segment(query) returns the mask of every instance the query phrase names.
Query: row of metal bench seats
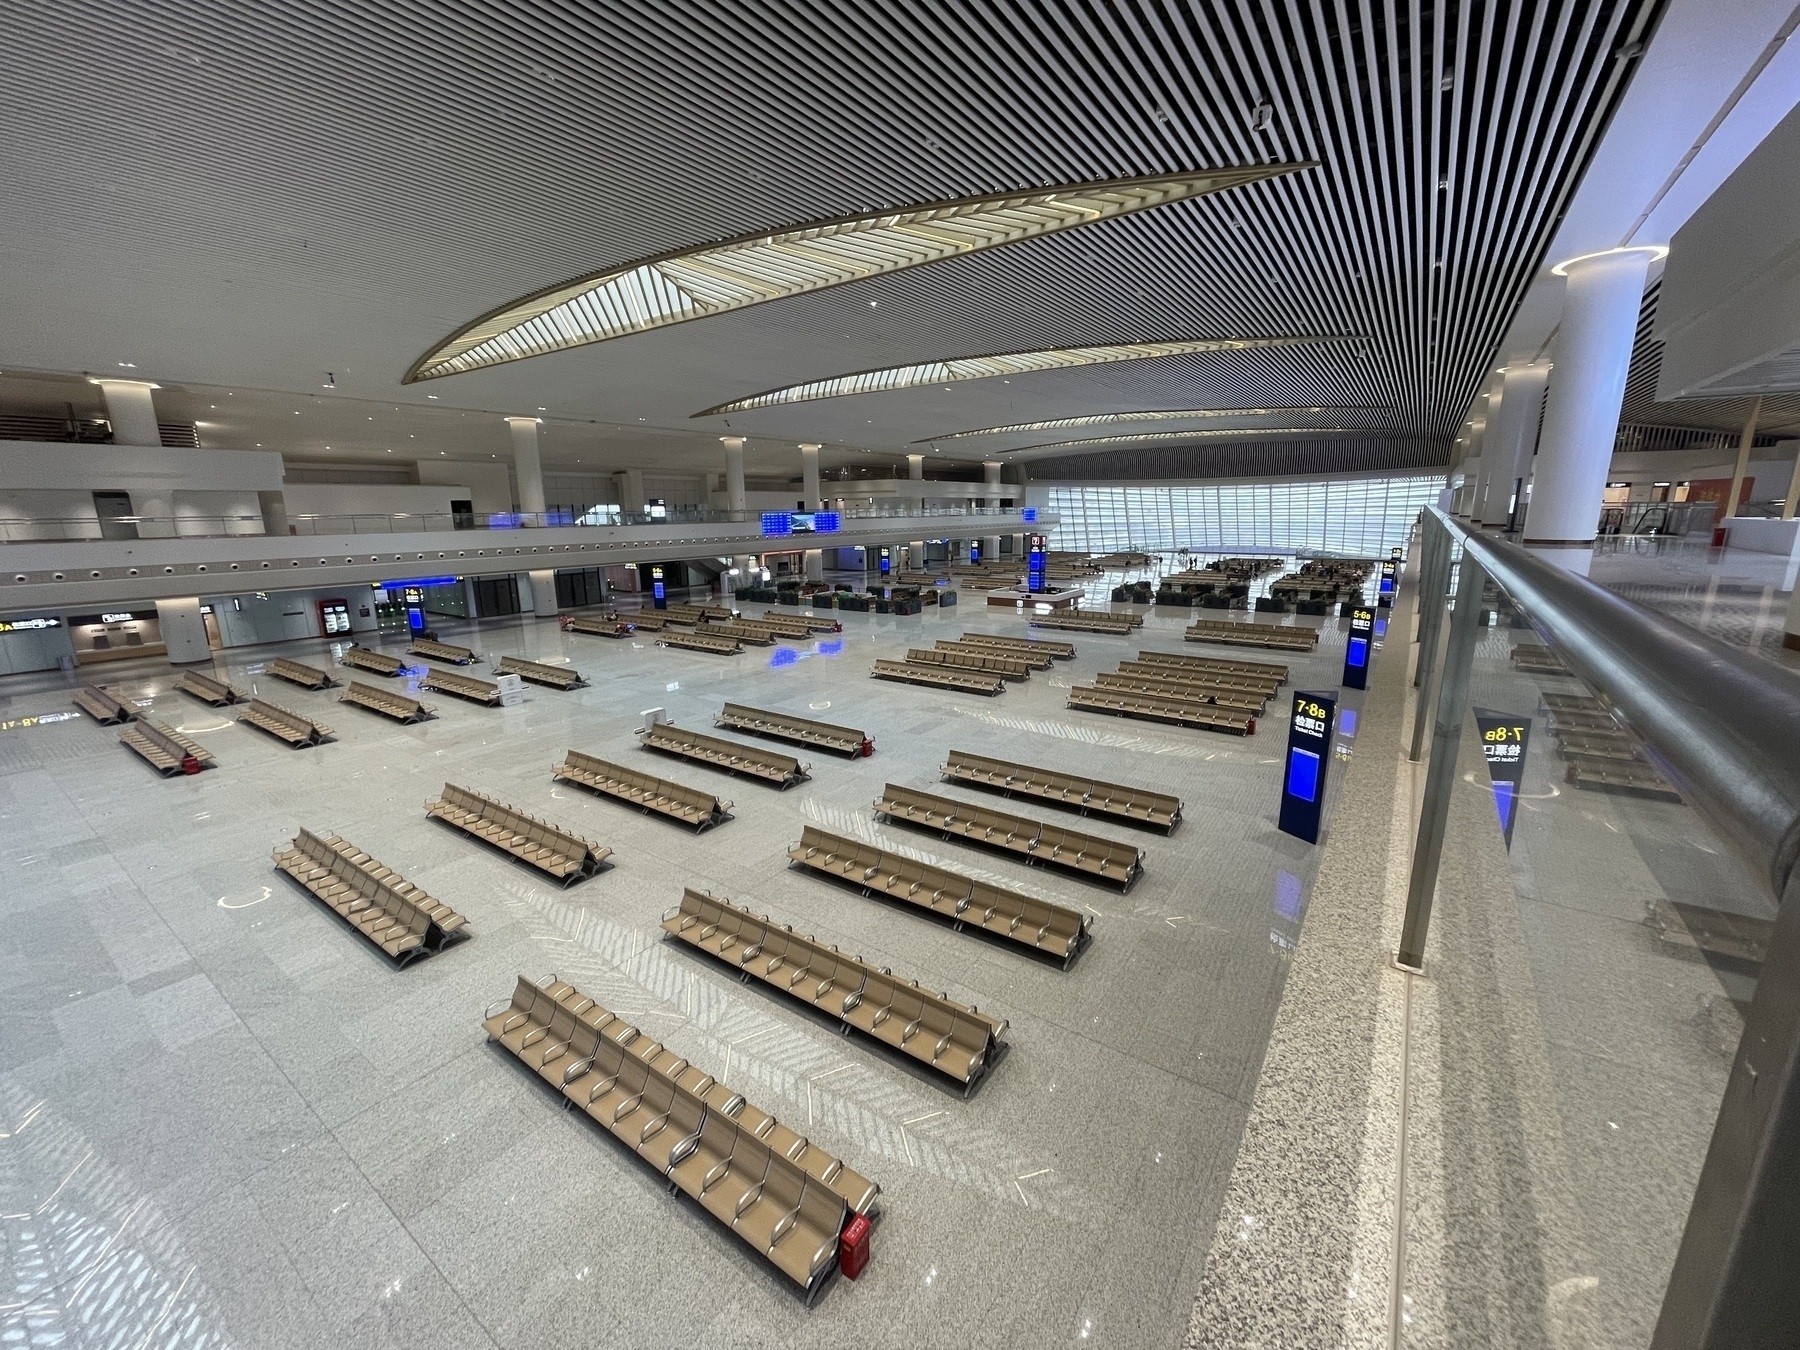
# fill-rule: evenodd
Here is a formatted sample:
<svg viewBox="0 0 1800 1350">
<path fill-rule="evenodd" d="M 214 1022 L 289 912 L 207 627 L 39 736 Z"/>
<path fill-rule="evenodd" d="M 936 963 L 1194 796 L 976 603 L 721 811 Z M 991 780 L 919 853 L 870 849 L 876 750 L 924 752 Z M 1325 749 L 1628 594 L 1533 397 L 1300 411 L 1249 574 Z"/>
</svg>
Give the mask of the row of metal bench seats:
<svg viewBox="0 0 1800 1350">
<path fill-rule="evenodd" d="M 987 845 L 1034 864 L 1044 863 L 1110 882 L 1128 891 L 1143 872 L 1143 852 L 1131 844 L 1073 831 L 1061 826 L 1009 814 L 889 783 L 873 806 L 877 816 L 906 822 Z"/>
<path fill-rule="evenodd" d="M 1302 625 L 1287 626 L 1245 622 L 1202 620 L 1192 624 L 1185 630 L 1184 638 L 1188 641 L 1264 647 L 1285 650 L 1309 651 L 1316 647 L 1319 635 L 1318 627 Z"/>
<path fill-rule="evenodd" d="M 120 737 L 120 742 L 146 760 L 165 777 L 217 767 L 215 758 L 195 741 L 165 724 L 146 717 L 133 721 Z"/>
<path fill-rule="evenodd" d="M 1511 649 L 1510 656 L 1516 667 L 1522 672 L 1553 675 L 1571 675 L 1570 671 L 1561 658 L 1547 645 L 1529 643 L 1518 643 Z"/>
<path fill-rule="evenodd" d="M 458 665 L 471 665 L 477 660 L 476 654 L 472 649 L 422 638 L 414 638 L 407 650 L 409 654 L 417 655 Z"/>
<path fill-rule="evenodd" d="M 732 622 L 736 617 L 735 611 L 727 607 L 715 605 L 683 603 L 669 605 L 664 613 L 673 621 L 694 624 L 714 622 Z"/>
<path fill-rule="evenodd" d="M 1255 734 L 1256 720 L 1254 713 L 1187 697 L 1146 692 L 1128 689 L 1076 685 L 1069 688 L 1067 704 L 1070 708 L 1240 735 Z"/>
<path fill-rule="evenodd" d="M 276 736 L 296 749 L 320 745 L 335 734 L 328 725 L 260 698 L 252 698 L 239 715 L 238 720 Z"/>
<path fill-rule="evenodd" d="M 687 887 L 678 908 L 663 919 L 667 934 L 724 962 L 747 980 L 754 978 L 943 1073 L 971 1090 L 994 1065 L 1007 1023 L 940 994 L 934 994 L 866 962 L 723 899 Z"/>
<path fill-rule="evenodd" d="M 1009 682 L 1029 680 L 1031 667 L 1023 658 L 993 650 L 945 650 L 941 645 L 932 649 L 909 649 L 905 659 L 908 664 L 944 667 L 995 675 Z"/>
<path fill-rule="evenodd" d="M 743 630 L 755 632 L 774 640 L 802 641 L 809 640 L 816 630 L 813 625 L 793 618 L 770 614 L 758 620 L 740 615 L 730 626 L 732 630 Z"/>
<path fill-rule="evenodd" d="M 1198 666 L 1192 667 L 1173 663 L 1136 660 L 1124 660 L 1119 663 L 1116 674 L 1147 680 L 1177 682 L 1255 698 L 1264 705 L 1278 687 L 1278 681 L 1271 676 L 1259 676 L 1236 671 L 1213 670 Z"/>
<path fill-rule="evenodd" d="M 471 935 L 466 919 L 347 841 L 335 835 L 320 837 L 303 828 L 288 849 L 277 849 L 272 856 L 277 867 L 334 910 L 399 965 L 406 965 Z"/>
<path fill-rule="evenodd" d="M 399 675 L 405 668 L 405 663 L 398 658 L 383 652 L 353 644 L 342 652 L 338 658 L 341 665 L 391 677 Z"/>
<path fill-rule="evenodd" d="M 956 641 L 965 645 L 1002 648 L 1015 651 L 1027 652 L 1035 656 L 1048 656 L 1055 660 L 1072 660 L 1075 654 L 1075 647 L 1072 642 L 1041 638 L 1026 638 L 970 631 L 965 631 Z"/>
<path fill-rule="evenodd" d="M 1128 636 L 1131 631 L 1142 624 L 1142 619 L 1128 614 L 1103 614 L 1078 611 L 1054 612 L 1032 616 L 1029 621 L 1031 627 L 1058 630 L 1085 632 L 1111 636 Z"/>
<path fill-rule="evenodd" d="M 1173 668 L 1159 667 L 1161 673 L 1143 674 L 1123 670 L 1097 673 L 1093 681 L 1096 687 L 1148 694 L 1237 710 L 1259 715 L 1265 711 L 1269 696 L 1261 692 L 1221 686 L 1208 678 L 1183 679 Z"/>
<path fill-rule="evenodd" d="M 1078 810 L 1082 815 L 1099 815 L 1132 823 L 1155 826 L 1172 835 L 1182 816 L 1182 800 L 1172 795 L 982 756 L 969 752 L 951 750 L 941 771 L 945 779 L 992 788 L 1010 795 L 1015 793 Z"/>
<path fill-rule="evenodd" d="M 273 676 L 306 688 L 318 690 L 334 687 L 336 682 L 327 671 L 285 658 L 276 658 L 266 667 L 267 673 Z"/>
<path fill-rule="evenodd" d="M 510 656 L 503 656 L 494 667 L 497 674 L 514 674 L 527 681 L 547 687 L 566 691 L 587 686 L 588 682 L 572 667 L 547 664 Z"/>
<path fill-rule="evenodd" d="M 996 658 L 1022 665 L 1027 670 L 1049 670 L 1056 659 L 1049 654 L 1033 650 L 1028 647 L 1002 648 L 987 644 L 971 642 L 960 639 L 937 639 L 934 644 L 935 652 Z M 914 659 L 909 652 L 909 659 Z"/>
<path fill-rule="evenodd" d="M 948 920 L 959 930 L 968 925 L 1053 957 L 1067 970 L 1091 938 L 1089 917 L 1073 909 L 931 865 L 808 825 L 798 843 L 788 849 L 791 864 L 915 906 Z"/>
<path fill-rule="evenodd" d="M 566 631 L 582 634 L 618 638 L 628 637 L 634 628 L 630 622 L 614 617 L 573 616 L 564 620 L 561 626 Z"/>
<path fill-rule="evenodd" d="M 195 670 L 184 671 L 175 682 L 175 687 L 211 706 L 229 706 L 248 701 L 249 695 L 228 683 Z"/>
<path fill-rule="evenodd" d="M 781 636 L 760 625 L 752 625 L 733 621 L 729 622 L 711 622 L 696 631 L 718 638 L 728 638 L 745 645 L 764 647 L 773 646 Z"/>
<path fill-rule="evenodd" d="M 419 680 L 419 688 L 445 693 L 488 706 L 496 706 L 500 703 L 501 691 L 496 683 L 431 667 Z"/>
<path fill-rule="evenodd" d="M 429 706 L 412 698 L 357 681 L 352 681 L 341 696 L 338 702 L 364 708 L 404 723 L 415 723 L 436 718 L 436 711 Z"/>
<path fill-rule="evenodd" d="M 454 826 L 542 870 L 567 887 L 592 876 L 605 867 L 613 851 L 601 845 L 472 790 L 446 783 L 438 799 L 425 803 L 426 814 Z"/>
<path fill-rule="evenodd" d="M 1133 664 L 1178 666 L 1191 673 L 1205 673 L 1266 684 L 1271 693 L 1289 679 L 1289 667 L 1284 663 L 1259 661 L 1203 655 L 1195 653 L 1140 650 Z"/>
<path fill-rule="evenodd" d="M 842 624 L 835 619 L 806 613 L 790 613 L 774 610 L 766 610 L 759 621 L 773 623 L 790 624 L 803 627 L 813 634 L 830 633 L 842 631 Z"/>
<path fill-rule="evenodd" d="M 950 689 L 992 696 L 1005 692 L 1006 682 L 1000 675 L 887 659 L 877 659 L 870 670 L 871 678 Z"/>
<path fill-rule="evenodd" d="M 703 630 L 690 633 L 670 632 L 665 629 L 658 641 L 659 646 L 717 654 L 742 654 L 742 644 L 736 638 L 716 636 Z"/>
<path fill-rule="evenodd" d="M 642 745 L 646 748 L 694 760 L 725 771 L 755 777 L 771 783 L 784 790 L 810 777 L 810 765 L 804 765 L 793 756 L 678 727 L 669 722 L 657 722 L 644 729 Z"/>
<path fill-rule="evenodd" d="M 139 715 L 134 704 L 120 699 L 102 686 L 84 686 L 74 694 L 72 701 L 76 707 L 103 725 L 118 725 L 134 721 Z"/>
<path fill-rule="evenodd" d="M 662 814 L 694 828 L 697 833 L 731 818 L 731 802 L 722 800 L 711 793 L 659 778 L 570 749 L 563 763 L 551 767 L 554 778 L 579 784 L 646 811 Z"/>
<path fill-rule="evenodd" d="M 860 730 L 727 702 L 715 719 L 716 726 L 827 749 L 855 757 L 873 754 L 873 740 Z"/>
<path fill-rule="evenodd" d="M 674 1190 L 688 1195 L 767 1259 L 812 1302 L 836 1274 L 841 1234 L 853 1215 L 870 1214 L 880 1193 L 876 1185 L 678 1055 L 555 976 L 543 987 L 520 975 L 511 1000 L 486 1010 L 482 1030 L 558 1092 L 566 1105 L 581 1110 L 649 1165 Z"/>
</svg>

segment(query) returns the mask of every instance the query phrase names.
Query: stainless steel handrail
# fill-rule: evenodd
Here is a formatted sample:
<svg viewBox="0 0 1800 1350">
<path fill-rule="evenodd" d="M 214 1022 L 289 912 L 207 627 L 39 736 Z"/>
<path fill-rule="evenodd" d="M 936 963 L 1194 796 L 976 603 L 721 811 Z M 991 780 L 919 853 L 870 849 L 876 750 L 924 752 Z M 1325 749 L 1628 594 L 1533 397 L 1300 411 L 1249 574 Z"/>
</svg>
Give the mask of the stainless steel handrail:
<svg viewBox="0 0 1800 1350">
<path fill-rule="evenodd" d="M 1800 675 L 1734 648 L 1561 568 L 1515 544 L 1468 529 L 1433 508 L 1433 512 L 1485 572 L 1492 577 L 1574 674 L 1625 717 L 1661 770 L 1778 899 L 1785 891 L 1800 855 Z"/>
</svg>

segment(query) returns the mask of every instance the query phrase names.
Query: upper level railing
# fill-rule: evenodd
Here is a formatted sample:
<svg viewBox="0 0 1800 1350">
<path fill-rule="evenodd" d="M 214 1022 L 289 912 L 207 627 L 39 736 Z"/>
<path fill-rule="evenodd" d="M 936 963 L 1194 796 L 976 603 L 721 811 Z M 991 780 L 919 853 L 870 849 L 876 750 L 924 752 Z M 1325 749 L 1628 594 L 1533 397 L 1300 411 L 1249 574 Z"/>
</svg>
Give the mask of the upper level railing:
<svg viewBox="0 0 1800 1350">
<path fill-rule="evenodd" d="M 673 506 L 641 512 L 625 512 L 614 509 L 553 508 L 540 513 L 510 512 L 383 513 L 371 512 L 288 514 L 287 534 L 298 537 L 373 534 L 430 533 L 451 530 L 514 530 L 539 528 L 665 526 L 675 524 L 759 523 L 768 515 L 787 516 L 788 531 L 770 532 L 770 538 L 831 534 L 818 516 L 834 516 L 840 529 L 844 522 L 910 518 L 977 521 L 984 517 L 1017 515 L 1019 508 L 924 505 L 914 498 L 815 512 L 736 511 L 704 506 Z M 267 534 L 262 514 L 236 513 L 206 515 L 39 518 L 0 518 L 0 542 L 26 543 L 96 540 L 107 538 L 201 538 Z"/>
</svg>

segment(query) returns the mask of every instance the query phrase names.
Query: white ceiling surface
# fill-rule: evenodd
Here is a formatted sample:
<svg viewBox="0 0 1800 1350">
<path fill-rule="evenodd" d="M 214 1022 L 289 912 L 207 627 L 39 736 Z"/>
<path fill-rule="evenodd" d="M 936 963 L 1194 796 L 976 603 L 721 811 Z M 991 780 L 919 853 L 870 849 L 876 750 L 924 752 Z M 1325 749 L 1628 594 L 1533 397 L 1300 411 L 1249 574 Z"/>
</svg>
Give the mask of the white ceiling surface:
<svg viewBox="0 0 1800 1350">
<path fill-rule="evenodd" d="M 1655 33 L 1493 363 L 1546 359 L 1560 316 L 1564 282 L 1549 269 L 1565 259 L 1627 245 L 1668 245 L 1675 232 L 1800 100 L 1800 41 L 1792 38 L 1800 11 L 1792 0 L 1670 0 Z M 1744 78 L 1764 60 L 1760 74 L 1745 88 Z M 1482 416 L 1479 396 L 1472 417 Z"/>
<path fill-rule="evenodd" d="M 354 440 L 355 422 L 392 417 L 410 439 L 438 438 L 446 457 L 506 454 L 487 418 L 547 409 L 546 465 L 572 467 L 578 444 L 618 462 L 715 461 L 720 431 L 752 434 L 752 468 L 776 468 L 798 440 L 888 455 L 944 431 L 1117 409 L 1343 404 L 1380 409 L 1394 432 L 1449 439 L 1480 382 L 1630 62 L 1611 55 L 1652 13 L 1652 0 L 1523 0 L 1516 13 L 1375 0 L 1354 8 L 1095 0 L 896 6 L 865 0 L 794 0 L 767 6 L 604 0 L 585 6 L 385 0 L 202 7 L 170 0 L 61 0 L 10 9 L 0 66 L 0 366 L 147 376 L 171 386 L 164 405 L 226 389 L 367 402 L 293 417 L 272 396 L 240 434 L 313 459 L 355 442 L 361 459 L 394 447 Z M 424 386 L 397 383 L 414 358 L 485 310 L 593 270 L 721 237 L 1019 186 L 1317 158 L 1323 167 L 1079 230 Z M 781 385 L 917 360 L 1110 342 L 1343 333 L 1368 343 L 1165 359 L 776 408 L 694 424 L 693 411 Z M 1615 119 L 1614 192 L 1648 196 L 1626 168 L 1693 138 L 1667 129 L 1673 105 L 1696 134 L 1722 98 L 1687 87 L 1752 60 L 1769 6 L 1731 0 L 1672 0 L 1687 69 L 1658 37 L 1659 91 Z M 987 445 L 941 451 L 978 460 Z"/>
</svg>

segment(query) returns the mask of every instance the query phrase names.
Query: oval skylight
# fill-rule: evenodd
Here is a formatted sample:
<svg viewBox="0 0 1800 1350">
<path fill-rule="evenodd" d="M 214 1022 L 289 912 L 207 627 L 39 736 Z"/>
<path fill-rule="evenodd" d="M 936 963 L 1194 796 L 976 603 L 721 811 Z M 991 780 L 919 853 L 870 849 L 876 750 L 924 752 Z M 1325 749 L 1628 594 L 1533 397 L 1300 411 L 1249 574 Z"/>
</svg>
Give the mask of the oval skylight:
<svg viewBox="0 0 1800 1350">
<path fill-rule="evenodd" d="M 1052 450 L 1080 449 L 1150 441 L 1165 442 L 1227 438 L 1261 437 L 1275 435 L 1304 436 L 1345 434 L 1360 429 L 1339 427 L 1281 427 L 1273 428 L 1198 429 L 1143 433 L 1045 443 L 995 451 L 999 455 L 1014 455 Z M 1367 435 L 1368 429 L 1361 429 Z"/>
<path fill-rule="evenodd" d="M 407 373 L 404 383 L 438 378 L 597 342 L 859 280 L 1188 199 L 1312 166 L 1308 163 L 1237 167 L 1028 190 L 947 201 L 822 222 L 778 233 L 760 233 L 672 252 L 584 276 L 516 300 L 474 321 L 424 354 Z"/>
<path fill-rule="evenodd" d="M 1256 417 L 1278 415 L 1317 414 L 1336 410 L 1326 407 L 1283 407 L 1279 408 L 1230 408 L 1124 411 L 987 427 L 923 438 L 913 443 L 921 444 L 984 436 L 1147 421 L 1170 421 L 1233 417 Z"/>
</svg>

